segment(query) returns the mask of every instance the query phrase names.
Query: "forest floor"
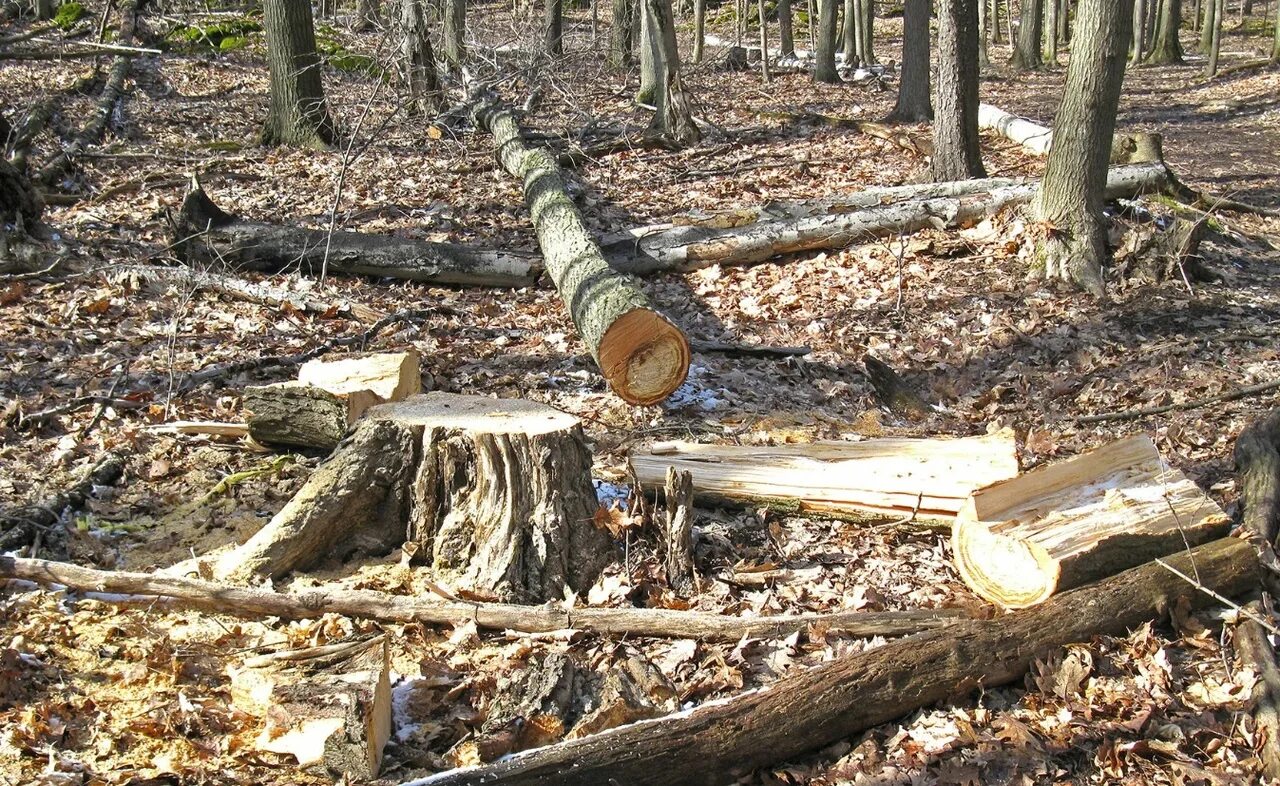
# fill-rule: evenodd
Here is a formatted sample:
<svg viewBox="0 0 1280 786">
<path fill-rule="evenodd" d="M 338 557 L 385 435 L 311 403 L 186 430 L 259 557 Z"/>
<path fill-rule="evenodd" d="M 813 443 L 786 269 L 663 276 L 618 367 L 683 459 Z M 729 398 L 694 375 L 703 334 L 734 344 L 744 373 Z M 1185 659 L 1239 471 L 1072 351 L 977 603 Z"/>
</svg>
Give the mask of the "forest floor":
<svg viewBox="0 0 1280 786">
<path fill-rule="evenodd" d="M 646 279 L 645 292 L 695 339 L 812 348 L 807 356 L 775 361 L 696 353 L 687 385 L 661 406 L 634 409 L 609 393 L 550 284 L 504 292 L 360 279 L 272 277 L 272 283 L 339 306 L 323 317 L 231 299 L 186 285 L 151 291 L 115 266 L 170 261 L 168 221 L 193 170 L 222 208 L 254 219 L 536 250 L 518 184 L 495 167 L 491 140 L 476 133 L 434 141 L 400 112 L 394 84 L 325 66 L 330 108 L 350 145 L 328 152 L 259 149 L 253 142 L 268 102 L 263 36 L 250 33 L 246 47 L 225 52 L 199 47 L 139 58 L 108 142 L 83 158 L 69 187 L 87 197 L 45 212 L 75 275 L 0 282 L 0 508 L 40 500 L 111 450 L 127 457 L 126 478 L 79 513 L 67 551 L 75 562 L 145 570 L 246 537 L 278 510 L 319 461 L 306 455 L 286 464 L 243 443 L 165 434 L 151 427 L 173 420 L 239 420 L 243 386 L 290 378 L 293 370 L 268 363 L 180 393 L 183 375 L 221 363 L 296 353 L 369 328 L 343 307 L 356 303 L 387 314 L 416 307 L 435 314 L 370 337 L 368 349 L 417 348 L 433 389 L 540 400 L 582 417 L 605 489 L 622 485 L 626 451 L 655 439 L 686 438 L 755 444 L 892 435 L 969 435 L 1007 424 L 1017 429 L 1026 468 L 1134 433 L 1149 433 L 1165 456 L 1233 511 L 1237 496 L 1230 451 L 1242 427 L 1275 402 L 1277 394 L 1084 425 L 1081 416 L 1197 400 L 1280 377 L 1280 220 L 1222 214 L 1203 254 L 1224 279 L 1214 284 L 1110 280 L 1106 304 L 1026 280 L 1028 219 L 1009 214 L 957 232 L 930 232 L 823 253 Z M 224 668 L 247 650 L 275 642 L 327 643 L 374 626 L 338 616 L 301 624 L 119 606 L 66 594 L 11 587 L 0 598 L 0 783 L 325 783 L 252 745 L 258 727 L 230 705 Z M 1026 682 L 922 710 L 799 760 L 742 776 L 742 783 L 1244 783 L 1257 769 L 1243 712 L 1252 678 L 1224 655 L 1217 617 L 1200 630 L 1148 625 L 1123 638 L 1101 638 L 1040 661 Z M 874 136 L 780 120 L 770 113 L 803 111 L 878 121 L 893 107 L 894 89 L 814 84 L 808 76 L 723 71 L 712 58 L 686 73 L 707 138 L 686 152 L 624 151 L 589 162 L 571 180 L 588 225 L 600 234 L 689 214 L 924 180 L 926 160 Z M 572 641 L 391 625 L 399 727 L 383 775 L 391 783 L 476 759 L 473 736 L 501 677 L 540 651 L 565 651 L 597 673 L 630 656 L 648 659 L 672 680 L 682 703 L 724 697 L 876 642 L 827 634 L 737 643 L 575 637 Z M 980 606 L 952 569 L 945 537 L 910 526 L 871 528 L 756 511 L 698 510 L 697 560 L 705 580 L 692 608 L 736 614 Z M 1198 62 L 1182 67 L 1136 68 L 1126 77 L 1120 127 L 1164 133 L 1167 161 L 1189 185 L 1280 208 L 1280 69 L 1257 69 L 1205 83 Z M 544 95 L 528 129 L 572 136 L 583 127 L 642 129 L 649 116 L 632 102 L 635 81 L 605 67 L 606 19 L 594 44 L 586 12 L 574 11 L 566 56 L 552 65 L 530 56 L 536 15 L 503 4 L 472 7 L 478 41 L 516 45 L 501 65 L 478 66 L 514 102 L 538 87 Z M 634 531 L 625 562 L 608 572 L 586 600 L 598 605 L 677 605 L 661 585 L 650 532 Z M 982 84 L 982 100 L 1048 124 L 1063 88 L 1063 68 L 1015 77 L 996 64 Z M 404 593 L 427 593 L 425 569 L 403 570 L 396 554 L 301 575 L 280 586 L 298 588 L 324 581 Z M 923 422 L 906 423 L 879 409 L 860 368 L 868 352 L 900 371 L 935 408 Z M 81 74 L 84 60 L 3 64 L 0 89 L 12 111 Z M 1038 174 L 1044 164 L 1001 138 L 982 139 L 990 175 Z M 715 578 L 728 566 L 805 568 L 803 581 L 753 589 Z M 380 60 L 389 56 L 385 36 L 321 24 L 321 39 Z M 92 98 L 69 98 L 33 157 L 39 162 L 80 122 Z M 1226 65 L 1246 60 L 1269 41 L 1270 28 L 1226 35 Z M 93 393 L 124 400 L 120 406 L 85 405 L 24 425 L 25 417 Z M 882 59 L 897 58 L 899 20 L 885 19 L 877 35 Z M 270 469 L 208 499 L 220 478 L 248 469 Z M 158 35 L 175 23 L 158 15 L 147 20 Z"/>
</svg>

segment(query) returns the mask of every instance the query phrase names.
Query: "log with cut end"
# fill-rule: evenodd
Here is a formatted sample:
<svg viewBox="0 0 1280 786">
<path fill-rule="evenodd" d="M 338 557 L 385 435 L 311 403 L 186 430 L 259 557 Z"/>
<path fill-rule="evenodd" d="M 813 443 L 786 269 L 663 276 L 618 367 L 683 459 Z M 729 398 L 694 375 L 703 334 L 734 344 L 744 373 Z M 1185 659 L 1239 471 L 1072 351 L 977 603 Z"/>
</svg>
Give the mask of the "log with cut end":
<svg viewBox="0 0 1280 786">
<path fill-rule="evenodd" d="M 532 285 L 541 272 L 535 256 L 518 252 L 472 248 L 459 245 L 345 231 L 328 231 L 275 225 L 238 218 L 219 209 L 195 181 L 183 202 L 175 226 L 173 244 L 179 256 L 189 262 L 205 265 L 228 264 L 239 269 L 272 272 L 334 273 L 386 277 L 442 284 L 494 287 L 523 287 Z"/>
<path fill-rule="evenodd" d="M 1047 155 L 1052 145 L 1052 130 L 1034 122 L 1011 114 L 995 106 L 983 103 L 979 105 L 978 120 L 979 128 L 992 131 L 1009 140 L 1022 146 L 1030 152 L 1039 155 Z"/>
<path fill-rule="evenodd" d="M 231 693 L 234 706 L 247 714 L 263 719 L 263 728 L 254 744 L 257 749 L 294 757 L 302 768 L 316 768 L 348 779 L 367 780 L 378 777 L 384 749 L 391 733 L 392 721 L 388 646 L 384 635 L 352 647 L 316 647 L 309 650 L 276 653 L 267 665 L 230 668 Z"/>
<path fill-rule="evenodd" d="M 296 381 L 247 387 L 242 404 L 248 412 L 247 422 L 251 436 L 260 443 L 314 447 L 331 450 L 344 438 L 354 423 L 371 407 L 377 404 L 401 400 L 421 391 L 421 381 L 418 354 L 413 351 L 332 360 L 318 359 L 303 364 Z"/>
<path fill-rule="evenodd" d="M 490 765 L 448 771 L 414 783 L 420 786 L 459 786 L 482 783 L 494 786 L 520 786 L 551 783 L 568 786 L 622 783 L 637 786 L 731 783 L 743 772 L 818 749 L 957 694 L 1020 680 L 1034 659 L 1066 644 L 1089 641 L 1096 635 L 1117 635 L 1162 614 L 1172 596 L 1186 594 L 1197 607 L 1214 602 L 1160 564 L 1153 563 L 1124 572 L 1097 584 L 1055 597 L 1041 606 L 986 621 L 969 621 L 848 655 L 786 677 L 770 686 L 689 710 L 525 752 Z M 1165 560 L 1175 569 L 1196 575 L 1203 586 L 1229 598 L 1257 586 L 1260 572 L 1254 548 L 1245 541 L 1227 538 Z"/>
<path fill-rule="evenodd" d="M 773 505 L 818 513 L 865 516 L 914 515 L 924 518 L 951 518 L 974 489 L 1016 476 L 1019 467 L 1013 432 L 1006 430 L 991 435 L 959 439 L 874 439 L 861 442 L 823 442 L 774 446 L 733 446 L 686 443 L 663 443 L 631 455 L 630 462 L 641 484 L 656 486 L 664 483 L 668 467 L 692 473 L 695 495 L 706 500 Z"/>
<path fill-rule="evenodd" d="M 1230 522 L 1220 507 L 1181 472 L 1166 465 L 1148 436 L 1136 436 L 979 490 L 966 501 L 953 525 L 952 546 L 956 567 L 966 583 L 980 596 L 1005 608 L 1023 608 L 1042 603 L 1057 591 L 1072 588 L 1155 558 L 1219 537 L 1226 532 Z"/>
<path fill-rule="evenodd" d="M 495 106 L 482 106 L 475 111 L 478 124 L 493 135 L 500 161 L 507 172 L 521 181 L 546 267 L 579 332 L 612 389 L 627 402 L 644 406 L 664 400 L 685 380 L 690 360 L 689 344 L 682 330 L 653 307 L 634 281 L 612 269 L 587 230 L 566 188 L 554 158 L 543 150 L 526 146 L 513 111 Z"/>
</svg>

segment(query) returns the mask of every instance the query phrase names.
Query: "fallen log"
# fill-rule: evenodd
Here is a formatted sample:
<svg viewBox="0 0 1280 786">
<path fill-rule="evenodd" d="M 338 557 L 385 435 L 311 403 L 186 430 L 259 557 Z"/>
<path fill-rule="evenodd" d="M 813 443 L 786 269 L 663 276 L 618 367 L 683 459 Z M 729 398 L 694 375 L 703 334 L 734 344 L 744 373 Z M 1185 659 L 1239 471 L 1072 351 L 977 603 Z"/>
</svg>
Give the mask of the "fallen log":
<svg viewBox="0 0 1280 786">
<path fill-rule="evenodd" d="M 962 692 L 1005 684 L 1021 678 L 1035 658 L 1064 645 L 1102 635 L 1116 635 L 1162 614 L 1172 596 L 1189 595 L 1195 607 L 1213 602 L 1159 564 L 1149 563 L 1088 587 L 1058 595 L 1042 605 L 988 621 L 964 621 L 948 628 L 901 639 L 788 676 L 765 688 L 675 714 L 520 753 L 486 766 L 456 769 L 407 783 L 401 786 L 456 786 L 479 783 L 510 786 L 555 783 L 565 786 L 623 783 L 638 786 L 731 783 L 739 773 L 806 753 Z M 1203 586 L 1229 597 L 1256 586 L 1260 576 L 1254 548 L 1244 541 L 1227 538 L 1165 560 L 1178 570 L 1197 571 Z"/>
<path fill-rule="evenodd" d="M 483 629 L 539 633 L 574 630 L 609 635 L 737 641 L 743 638 L 780 638 L 815 626 L 860 637 L 907 635 L 955 624 L 967 615 L 956 609 L 886 612 L 842 611 L 766 617 L 742 617 L 664 609 L 566 607 L 561 602 L 536 606 L 445 600 L 428 600 L 373 591 L 323 587 L 294 592 L 280 592 L 259 587 L 241 587 L 192 578 L 137 572 L 101 571 L 67 563 L 0 556 L 0 579 L 24 580 L 52 588 L 66 588 L 89 593 L 110 593 L 92 597 L 109 603 L 128 604 L 139 598 L 153 606 L 157 598 L 177 601 L 181 606 L 227 615 L 252 618 L 268 616 L 291 620 L 313 619 L 332 614 L 379 621 L 455 625 L 471 623 Z"/>
<path fill-rule="evenodd" d="M 1280 548 L 1280 410 L 1276 410 L 1252 423 L 1239 435 L 1234 451 L 1234 458 L 1240 481 L 1242 501 L 1242 526 L 1258 535 L 1263 542 Z"/>
<path fill-rule="evenodd" d="M 194 179 L 175 221 L 173 246 L 180 257 L 192 264 L 228 264 L 239 269 L 274 273 L 298 271 L 314 275 L 324 271 L 349 275 L 363 275 L 455 285 L 506 287 L 532 286 L 541 271 L 535 256 L 518 252 L 468 248 L 460 245 L 342 231 L 328 232 L 324 230 L 280 226 L 240 219 L 219 209 Z"/>
<path fill-rule="evenodd" d="M 548 152 L 525 145 L 514 111 L 495 105 L 479 105 L 473 114 L 477 125 L 492 134 L 504 170 L 521 181 L 545 265 L 582 338 L 614 392 L 631 404 L 648 405 L 664 400 L 682 384 L 688 372 L 690 349 L 683 331 L 651 305 L 636 283 L 611 268 L 585 227 L 575 205 L 567 193 L 557 164 Z"/>
<path fill-rule="evenodd" d="M 972 492 L 954 521 L 951 542 L 955 565 L 964 582 L 981 597 L 1004 608 L 1024 608 L 1042 603 L 1056 592 L 1081 585 L 1129 567 L 1223 536 L 1231 523 L 1220 507 L 1179 470 L 1169 468 L 1150 438 L 1140 434 Z"/>
<path fill-rule="evenodd" d="M 1280 780 L 1280 667 L 1277 663 L 1275 651 L 1263 626 L 1253 619 L 1240 614 L 1234 627 L 1232 642 L 1239 664 L 1253 669 L 1256 679 L 1251 697 L 1254 745 L 1263 764 L 1263 773 L 1272 780 Z M 1246 610 L 1259 617 L 1266 614 L 1262 604 L 1254 602 L 1245 606 Z"/>
<path fill-rule="evenodd" d="M 992 131 L 1009 140 L 1024 147 L 1031 153 L 1043 156 L 1048 154 L 1052 144 L 1052 130 L 1035 122 L 1010 114 L 995 106 L 983 103 L 979 105 L 978 118 L 979 128 Z"/>
<path fill-rule="evenodd" d="M 630 463 L 640 484 L 656 487 L 663 484 L 669 467 L 692 473 L 695 496 L 706 500 L 769 505 L 792 510 L 866 517 L 912 515 L 924 518 L 952 518 L 973 490 L 1017 475 L 1018 459 L 1012 431 L 1006 430 L 987 436 L 958 439 L 874 439 L 861 442 L 824 442 L 771 446 L 746 446 L 685 443 L 660 443 L 630 456 Z"/>
</svg>

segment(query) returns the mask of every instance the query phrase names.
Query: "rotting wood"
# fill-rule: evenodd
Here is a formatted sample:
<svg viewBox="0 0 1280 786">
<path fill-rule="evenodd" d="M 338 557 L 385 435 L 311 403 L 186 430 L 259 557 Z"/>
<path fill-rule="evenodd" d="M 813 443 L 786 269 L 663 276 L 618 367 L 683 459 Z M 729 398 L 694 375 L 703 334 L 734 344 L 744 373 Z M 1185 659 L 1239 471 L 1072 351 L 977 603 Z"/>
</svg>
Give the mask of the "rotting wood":
<svg viewBox="0 0 1280 786">
<path fill-rule="evenodd" d="M 478 783 L 509 786 L 555 783 L 566 786 L 624 783 L 634 786 L 729 783 L 751 769 L 798 756 L 959 693 L 1006 684 L 1021 678 L 1035 658 L 1060 646 L 1102 635 L 1118 635 L 1163 613 L 1171 596 L 1188 593 L 1193 589 L 1159 564 L 1147 564 L 1088 587 L 1058 595 L 1042 605 L 988 621 L 967 621 L 951 627 L 898 640 L 870 650 L 845 656 L 785 678 L 767 687 L 668 716 L 537 749 L 486 766 L 456 769 L 403 784 L 407 786 L 458 786 Z M 1253 547 L 1242 540 L 1227 538 L 1166 560 L 1183 571 L 1196 571 L 1202 585 L 1229 597 L 1257 586 L 1259 570 Z M 1192 605 L 1203 607 L 1213 602 L 1207 595 L 1195 594 Z"/>
<path fill-rule="evenodd" d="M 642 485 L 659 486 L 664 482 L 668 467 L 692 472 L 695 496 L 703 499 L 755 504 L 772 499 L 787 503 L 801 511 L 951 519 L 974 489 L 1016 476 L 1019 467 L 1013 431 L 1005 430 L 994 434 L 960 439 L 874 439 L 861 442 L 823 442 L 769 446 L 712 445 L 680 442 L 655 444 L 645 451 L 632 452 L 630 463 Z"/>
<path fill-rule="evenodd" d="M 1239 664 L 1253 669 L 1256 680 L 1251 695 L 1254 745 L 1263 764 L 1263 774 L 1274 780 L 1280 780 L 1280 668 L 1277 664 L 1275 652 L 1262 625 L 1240 614 L 1234 626 L 1232 640 Z M 1266 614 L 1262 604 L 1254 601 L 1244 608 L 1258 616 Z"/>
<path fill-rule="evenodd" d="M 635 282 L 612 269 L 591 237 L 567 192 L 558 166 L 549 152 L 526 145 L 514 111 L 501 106 L 479 103 L 473 116 L 478 126 L 492 134 L 503 168 L 523 183 L 524 195 L 544 258 L 544 264 L 585 343 L 613 391 L 631 404 L 648 405 L 664 400 L 682 384 L 688 372 L 690 349 L 682 329 L 653 307 Z"/>
<path fill-rule="evenodd" d="M 240 219 L 219 209 L 194 179 L 175 221 L 173 245 L 180 257 L 192 264 L 219 264 L 247 270 L 270 272 L 338 273 L 348 275 L 364 275 L 454 285 L 505 287 L 525 287 L 534 284 L 541 270 L 534 255 L 510 251 L 474 249 L 459 245 L 345 231 L 328 232 L 324 230 L 282 226 Z"/>
<path fill-rule="evenodd" d="M 107 602 L 127 605 L 136 598 L 176 600 L 186 607 L 239 617 L 278 617 L 282 619 L 316 619 L 329 613 L 379 621 L 455 625 L 474 623 L 478 628 L 536 633 L 576 630 L 597 634 L 736 641 L 744 638 L 783 638 L 813 626 L 861 637 L 900 636 L 953 625 L 967 616 L 957 609 L 874 612 L 848 610 L 776 616 L 735 616 L 664 609 L 567 607 L 558 602 L 535 606 L 416 598 L 374 591 L 321 587 L 292 592 L 280 592 L 259 587 L 244 587 L 180 576 L 90 569 L 68 563 L 0 556 L 0 579 L 15 579 L 91 593 L 110 593 L 91 597 Z"/>
<path fill-rule="evenodd" d="M 687 597 L 696 590 L 696 573 L 693 556 L 692 528 L 693 518 L 693 490 L 692 475 L 687 471 L 678 472 L 674 467 L 668 467 L 665 483 L 665 501 L 667 506 L 664 534 L 665 555 L 664 562 L 668 584 L 680 597 Z"/>
<path fill-rule="evenodd" d="M 1103 447 L 975 491 L 956 516 L 951 542 L 955 564 L 964 582 L 980 596 L 1004 608 L 1023 608 L 1044 602 L 1055 592 L 1075 587 L 1136 565 L 1222 536 L 1229 527 L 1229 519 L 1218 505 L 1180 471 L 1168 467 L 1149 437 L 1141 435 L 1114 442 Z"/>
</svg>

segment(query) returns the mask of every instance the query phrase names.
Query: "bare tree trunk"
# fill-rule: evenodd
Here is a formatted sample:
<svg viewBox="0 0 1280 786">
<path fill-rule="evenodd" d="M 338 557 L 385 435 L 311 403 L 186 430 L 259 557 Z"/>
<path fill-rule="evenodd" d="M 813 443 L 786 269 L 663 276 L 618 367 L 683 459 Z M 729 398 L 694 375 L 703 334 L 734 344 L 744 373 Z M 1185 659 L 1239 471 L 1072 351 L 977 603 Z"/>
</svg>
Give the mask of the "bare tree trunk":
<svg viewBox="0 0 1280 786">
<path fill-rule="evenodd" d="M 1221 38 L 1226 6 L 1224 0 L 1216 0 L 1213 19 L 1211 40 L 1208 61 L 1206 67 L 1206 76 L 1210 78 L 1216 76 L 1218 69 L 1218 64 L 1221 46 Z"/>
<path fill-rule="evenodd" d="M 352 29 L 358 32 L 373 29 L 380 21 L 380 0 L 357 0 L 355 17 Z"/>
<path fill-rule="evenodd" d="M 1059 35 L 1058 22 L 1059 0 L 1044 0 L 1045 8 L 1045 35 L 1046 51 L 1049 65 L 1058 66 Z"/>
<path fill-rule="evenodd" d="M 429 118 L 434 117 L 442 107 L 443 93 L 432 50 L 424 0 L 399 0 L 401 64 L 404 71 L 409 113 Z"/>
<path fill-rule="evenodd" d="M 850 67 L 858 62 L 858 33 L 856 21 L 858 16 L 858 0 L 843 0 L 843 15 L 841 29 L 841 50 L 845 67 Z"/>
<path fill-rule="evenodd" d="M 1214 31 L 1217 25 L 1217 11 L 1218 5 L 1216 0 L 1203 0 L 1203 20 L 1199 47 L 1199 51 L 1205 54 L 1209 54 L 1212 48 L 1212 42 Z"/>
<path fill-rule="evenodd" d="M 263 145 L 327 148 L 334 142 L 336 136 L 326 107 L 316 46 L 310 0 L 265 0 L 263 22 L 268 44 L 268 60 L 270 80 L 270 107 L 260 138 Z"/>
<path fill-rule="evenodd" d="M 690 102 L 683 88 L 671 0 L 644 0 L 645 21 L 642 26 L 645 30 L 645 46 L 648 50 L 658 79 L 655 101 L 656 110 L 651 128 L 669 141 L 681 147 L 697 144 L 701 136 L 693 117 Z"/>
<path fill-rule="evenodd" d="M 1182 14 L 1182 0 L 1160 0 L 1156 28 L 1154 33 L 1150 52 L 1145 62 L 1155 65 L 1183 64 L 1183 54 L 1179 39 L 1179 32 Z M 1146 0 L 1151 3 L 1157 0 Z"/>
<path fill-rule="evenodd" d="M 815 81 L 829 83 L 839 83 L 840 79 L 835 64 L 835 52 L 837 36 L 837 0 L 818 0 L 819 19 L 818 24 L 818 38 L 815 44 L 815 56 L 814 77 Z"/>
<path fill-rule="evenodd" d="M 794 36 L 792 27 L 793 21 L 791 0 L 778 0 L 778 14 L 780 30 L 780 49 L 782 57 L 795 57 L 795 51 Z"/>
<path fill-rule="evenodd" d="M 859 56 L 862 63 L 866 65 L 877 63 L 874 53 L 874 0 L 859 0 L 859 6 L 861 13 L 858 27 L 862 42 Z"/>
<path fill-rule="evenodd" d="M 1058 15 L 1059 35 L 1059 41 L 1067 45 L 1071 39 L 1070 31 L 1071 27 L 1070 22 L 1070 0 L 1055 0 L 1055 2 L 1060 2 L 1060 11 Z"/>
<path fill-rule="evenodd" d="M 990 0 L 991 6 L 990 20 L 992 43 L 997 44 L 1003 43 L 1003 37 L 1001 23 L 1000 0 Z"/>
<path fill-rule="evenodd" d="M 810 50 L 816 53 L 817 49 L 816 38 L 816 12 L 817 10 L 815 0 L 806 0 L 809 41 Z"/>
<path fill-rule="evenodd" d="M 694 63 L 701 63 L 703 59 L 703 51 L 705 43 L 705 22 L 706 0 L 694 0 L 694 37 L 692 57 Z"/>
<path fill-rule="evenodd" d="M 938 76 L 934 138 L 934 151 L 931 164 L 933 180 L 938 181 L 952 181 L 985 177 L 979 145 L 978 112 L 978 37 L 976 6 L 986 0 L 940 0 L 938 19 Z"/>
<path fill-rule="evenodd" d="M 555 56 L 563 53 L 563 0 L 544 0 L 544 53 Z"/>
<path fill-rule="evenodd" d="M 1054 139 L 1043 184 L 1032 208 L 1039 219 L 1054 228 L 1041 243 L 1035 272 L 1047 278 L 1067 281 L 1100 297 L 1104 294 L 1102 268 L 1107 260 L 1107 225 L 1102 209 L 1108 165 L 1130 33 L 1133 0 L 1082 0 L 1078 7 L 1075 37 L 1062 102 L 1056 117 Z"/>
<path fill-rule="evenodd" d="M 762 78 L 765 83 L 771 82 L 771 76 L 769 66 L 769 55 L 767 25 L 764 0 L 757 0 L 757 5 L 760 28 L 761 64 Z"/>
<path fill-rule="evenodd" d="M 612 19 L 610 35 L 610 63 L 614 68 L 629 69 L 634 63 L 634 48 L 636 36 L 634 6 L 635 0 L 612 0 Z"/>
<path fill-rule="evenodd" d="M 662 65 L 659 59 L 655 57 L 655 52 L 660 52 L 660 46 L 656 49 L 652 42 L 655 33 L 652 27 L 652 20 L 647 8 L 647 0 L 636 0 L 639 4 L 640 17 L 639 21 L 640 85 L 636 98 L 636 102 L 647 105 L 656 105 L 661 88 L 662 75 Z"/>
<path fill-rule="evenodd" d="M 1135 0 L 1133 16 L 1133 31 L 1130 60 L 1130 65 L 1136 65 L 1141 61 L 1144 53 L 1144 30 L 1147 6 L 1147 0 Z"/>
<path fill-rule="evenodd" d="M 466 0 L 444 0 L 442 45 L 445 60 L 454 71 L 459 70 L 466 57 L 465 40 L 466 16 Z"/>
<path fill-rule="evenodd" d="M 1277 2 L 1276 9 L 1276 13 L 1274 29 L 1274 37 L 1273 48 L 1271 58 L 1272 62 L 1280 62 L 1280 2 Z"/>
<path fill-rule="evenodd" d="M 923 122 L 933 118 L 930 93 L 929 32 L 930 0 L 905 0 L 903 13 L 904 37 L 902 75 L 897 103 L 887 120 L 895 122 Z"/>
<path fill-rule="evenodd" d="M 1037 70 L 1043 67 L 1041 53 L 1042 23 L 1043 17 L 1041 5 L 1046 0 L 1022 0 L 1019 18 L 1020 22 L 1012 58 L 1010 63 L 1015 71 Z"/>
<path fill-rule="evenodd" d="M 988 67 L 990 63 L 989 57 L 988 44 L 989 27 L 988 0 L 979 0 L 978 5 L 978 18 L 979 38 L 978 61 L 980 69 Z"/>
</svg>

